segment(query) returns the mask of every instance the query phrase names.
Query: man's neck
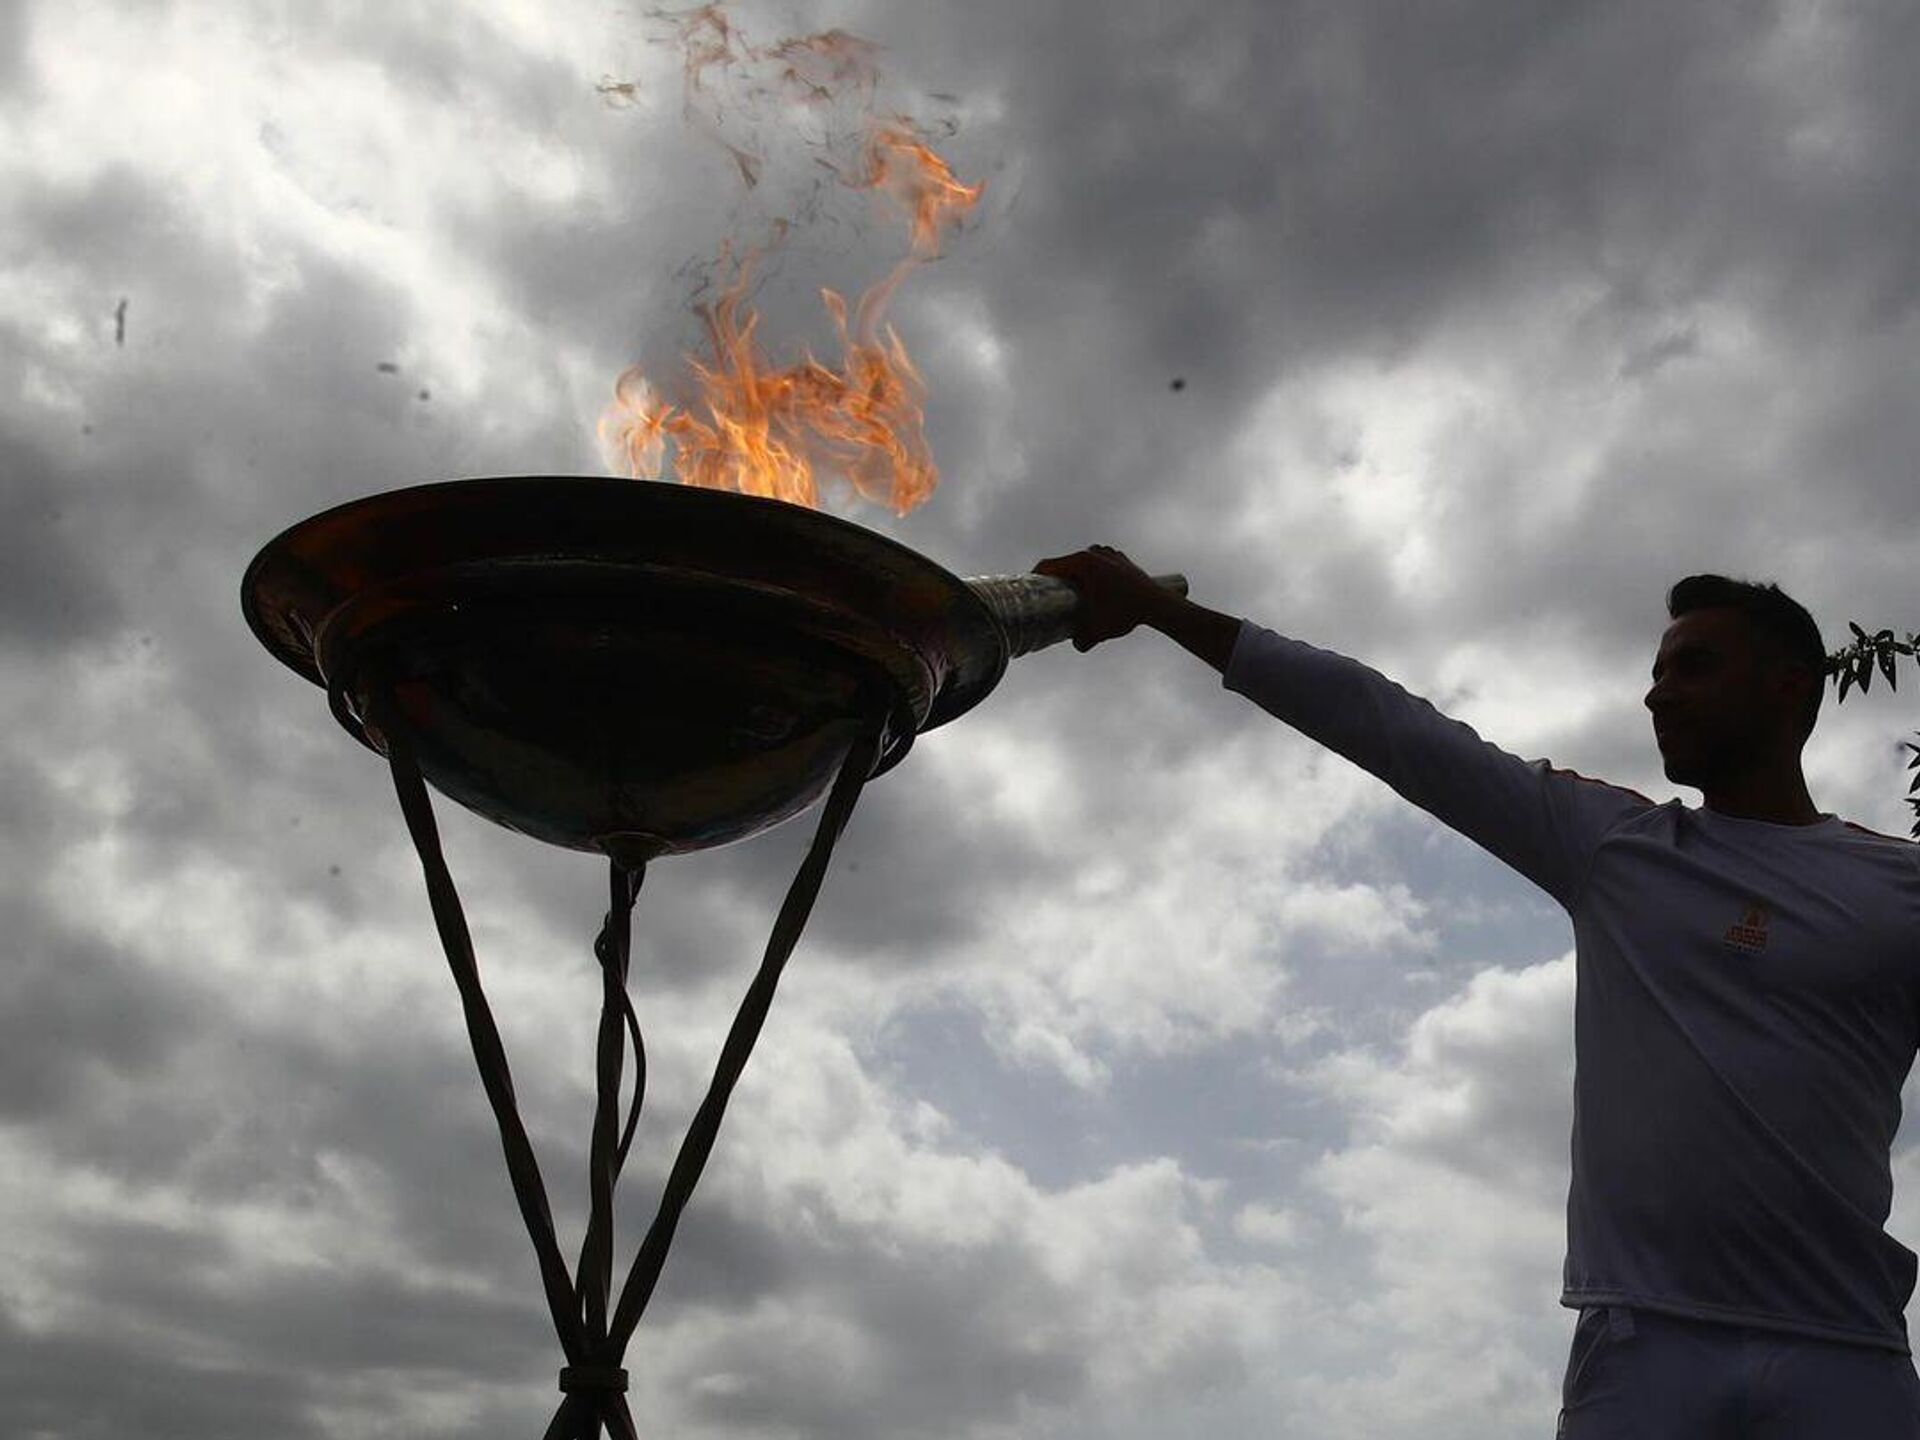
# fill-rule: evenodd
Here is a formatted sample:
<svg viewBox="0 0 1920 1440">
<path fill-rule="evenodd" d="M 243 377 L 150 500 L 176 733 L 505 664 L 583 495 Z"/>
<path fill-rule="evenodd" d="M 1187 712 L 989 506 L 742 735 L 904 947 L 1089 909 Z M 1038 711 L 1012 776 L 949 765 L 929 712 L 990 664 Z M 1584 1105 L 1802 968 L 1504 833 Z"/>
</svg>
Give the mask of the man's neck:
<svg viewBox="0 0 1920 1440">
<path fill-rule="evenodd" d="M 1810 825 L 1825 818 L 1812 801 L 1800 769 L 1796 764 L 1790 771 L 1777 771 L 1744 777 L 1702 790 L 1706 809 L 1725 816 L 1784 825 Z"/>
</svg>

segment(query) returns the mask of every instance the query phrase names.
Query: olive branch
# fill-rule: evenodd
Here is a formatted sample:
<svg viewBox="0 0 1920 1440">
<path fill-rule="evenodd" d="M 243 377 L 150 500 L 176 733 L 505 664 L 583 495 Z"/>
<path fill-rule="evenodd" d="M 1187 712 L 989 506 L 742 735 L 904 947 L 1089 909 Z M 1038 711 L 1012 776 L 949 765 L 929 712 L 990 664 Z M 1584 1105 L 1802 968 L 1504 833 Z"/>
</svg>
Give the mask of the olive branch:
<svg viewBox="0 0 1920 1440">
<path fill-rule="evenodd" d="M 1837 685 L 1837 702 L 1843 702 L 1855 686 L 1863 694 L 1868 692 L 1876 670 L 1882 675 L 1890 692 L 1897 690 L 1898 658 L 1903 656 L 1920 663 L 1920 634 L 1909 633 L 1903 641 L 1888 627 L 1871 634 L 1857 623 L 1849 621 L 1854 638 L 1852 643 L 1826 657 L 1825 673 Z M 1915 773 L 1908 786 L 1906 802 L 1916 813 L 1911 835 L 1920 840 L 1920 742 L 1902 742 L 1911 755 L 1905 768 Z"/>
</svg>

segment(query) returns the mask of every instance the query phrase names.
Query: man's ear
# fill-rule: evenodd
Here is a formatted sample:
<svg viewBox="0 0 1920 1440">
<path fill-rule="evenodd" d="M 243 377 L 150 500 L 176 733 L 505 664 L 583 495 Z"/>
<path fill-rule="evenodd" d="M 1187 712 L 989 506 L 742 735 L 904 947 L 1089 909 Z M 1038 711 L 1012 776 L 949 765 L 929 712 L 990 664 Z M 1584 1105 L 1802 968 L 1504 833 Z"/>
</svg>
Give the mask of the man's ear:
<svg viewBox="0 0 1920 1440">
<path fill-rule="evenodd" d="M 1785 679 L 1786 690 L 1791 699 L 1796 719 L 1815 696 L 1819 694 L 1825 682 L 1822 674 L 1801 663 L 1789 661 L 1781 664 L 1780 673 Z"/>
</svg>

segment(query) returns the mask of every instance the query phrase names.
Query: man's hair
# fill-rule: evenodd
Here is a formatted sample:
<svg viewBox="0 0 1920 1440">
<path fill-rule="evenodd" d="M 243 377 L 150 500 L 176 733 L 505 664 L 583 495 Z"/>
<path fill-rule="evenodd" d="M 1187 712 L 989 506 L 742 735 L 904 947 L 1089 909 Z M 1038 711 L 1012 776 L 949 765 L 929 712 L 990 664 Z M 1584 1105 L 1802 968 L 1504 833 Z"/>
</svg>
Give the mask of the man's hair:
<svg viewBox="0 0 1920 1440">
<path fill-rule="evenodd" d="M 1695 610 L 1725 607 L 1739 610 L 1777 658 L 1809 668 L 1817 682 L 1802 718 L 1801 739 L 1813 730 L 1825 689 L 1826 652 L 1819 629 L 1810 613 L 1773 583 L 1759 584 L 1708 573 L 1685 577 L 1671 588 L 1666 602 L 1672 620 Z"/>
</svg>

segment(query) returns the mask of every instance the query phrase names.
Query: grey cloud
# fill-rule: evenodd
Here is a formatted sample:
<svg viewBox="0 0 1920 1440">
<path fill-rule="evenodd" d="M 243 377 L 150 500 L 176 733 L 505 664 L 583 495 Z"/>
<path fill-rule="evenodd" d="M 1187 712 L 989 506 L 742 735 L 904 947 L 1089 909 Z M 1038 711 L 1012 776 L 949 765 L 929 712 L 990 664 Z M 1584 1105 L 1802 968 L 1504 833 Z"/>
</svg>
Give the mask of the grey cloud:
<svg viewBox="0 0 1920 1440">
<path fill-rule="evenodd" d="M 26 57 L 28 53 L 31 12 L 25 7 L 10 7 L 0 18 L 0 104 L 16 105 L 31 95 Z"/>
<path fill-rule="evenodd" d="M 1920 425 L 1912 401 L 1912 350 L 1891 337 L 1885 342 L 1866 346 L 1864 355 L 1841 374 L 1811 377 L 1832 399 L 1799 437 L 1789 460 L 1810 483 L 1826 490 L 1832 519 L 1867 532 L 1902 535 L 1913 519 L 1915 490 L 1920 490 Z M 1848 638 L 1844 620 L 1855 617 L 1877 628 L 1882 622 L 1912 628 L 1913 622 L 1892 615 L 1877 621 L 1831 612 L 1817 616 L 1831 651 Z M 1805 581 L 1831 586 L 1828 576 L 1807 575 Z M 1765 522 L 1754 516 L 1753 529 L 1762 530 Z"/>
<path fill-rule="evenodd" d="M 16 1434 L 52 1434 L 79 1440 L 101 1440 L 133 1431 L 165 1440 L 250 1440 L 264 1432 L 296 1439 L 327 1434 L 325 1428 L 303 1412 L 322 1384 L 292 1369 L 264 1370 L 253 1364 L 206 1364 L 168 1353 L 145 1335 L 107 1336 L 28 1330 L 11 1313 L 0 1312 L 0 1427 Z"/>
<path fill-rule="evenodd" d="M 901 975 L 923 970 L 979 933 L 984 920 L 979 895 L 1044 886 L 1062 867 L 1059 857 L 1045 854 L 1031 837 L 1007 832 L 946 774 L 914 763 L 911 754 L 898 770 L 880 778 L 865 793 L 835 857 L 835 872 L 817 904 L 808 935 L 821 947 L 874 965 L 888 975 Z M 787 873 L 798 867 L 800 828 L 811 831 L 810 820 L 802 819 L 783 837 L 792 848 Z"/>
<path fill-rule="evenodd" d="M 785 1217 L 773 1214 L 740 1215 L 710 1188 L 699 1194 L 683 1215 L 650 1312 L 660 1323 L 671 1324 L 675 1317 L 703 1310 L 738 1316 L 750 1313 L 756 1300 L 787 1293 L 807 1266 L 782 1239 L 781 1230 Z M 636 1227 L 650 1220 L 665 1173 L 664 1162 L 656 1163 L 622 1181 L 628 1211 Z"/>
<path fill-rule="evenodd" d="M 522 1293 L 511 1301 L 364 1267 L 277 1266 L 274 1256 L 244 1254 L 220 1238 L 139 1221 L 96 1219 L 67 1226 L 67 1238 L 81 1247 L 87 1263 L 64 1279 L 91 1303 L 82 1325 L 21 1328 L 11 1315 L 0 1314 L 12 1371 L 0 1402 L 0 1418 L 14 1434 L 311 1435 L 332 1433 L 322 1416 L 349 1389 L 337 1377 L 359 1375 L 352 1392 L 384 1381 L 390 1412 L 399 1412 L 408 1388 L 521 1373 L 531 1382 L 547 1368 L 537 1345 L 541 1323 L 538 1305 Z"/>
<path fill-rule="evenodd" d="M 121 618 L 122 608 L 111 588 L 90 574 L 84 530 L 84 508 L 74 506 L 75 477 L 39 447 L 17 438 L 0 434 L 0 644 L 41 652 L 82 644 L 105 633 Z"/>
<path fill-rule="evenodd" d="M 10 820 L 0 847 L 8 878 L 0 887 L 0 903 L 7 916 L 0 969 L 0 1111 L 19 1124 L 47 1125 L 57 1144 L 85 1133 L 120 1093 L 157 1083 L 203 1028 L 205 995 L 191 978 L 168 971 L 59 914 L 34 885 L 41 856 L 57 852 L 85 830 L 89 818 L 54 791 L 34 764 L 0 752 L 0 807 Z"/>
<path fill-rule="evenodd" d="M 1063 1086 L 1038 1068 L 1010 1069 L 995 1051 L 978 1015 L 955 1006 L 898 1013 L 871 1045 L 870 1064 L 897 1091 L 934 1107 L 953 1128 L 948 1143 L 1003 1158 L 1038 1185 L 1053 1190 L 1096 1181 L 1141 1154 L 1179 1155 L 1195 1174 L 1259 1189 L 1290 1173 L 1291 1157 L 1276 1159 L 1267 1142 L 1284 1135 L 1284 1149 L 1336 1143 L 1345 1131 L 1336 1117 L 1299 1107 L 1299 1096 L 1272 1078 L 1270 1037 L 1234 1038 L 1197 1054 L 1173 1057 L 1101 1052 L 1109 1077 L 1097 1093 Z"/>
<path fill-rule="evenodd" d="M 1388 1124 L 1385 1130 L 1360 1135 L 1360 1141 L 1414 1162 L 1429 1162 L 1478 1180 L 1493 1190 L 1525 1194 L 1550 1207 L 1563 1196 L 1567 1131 L 1571 1116 L 1573 971 L 1570 961 L 1558 960 L 1517 970 L 1490 968 L 1479 970 L 1464 991 L 1425 1011 L 1398 1065 L 1363 1059 L 1375 1088 L 1362 1107 Z M 1458 1098 L 1458 1108 L 1415 1127 L 1406 1124 L 1406 1108 L 1431 1087 L 1443 1087 Z"/>
<path fill-rule="evenodd" d="M 1484 5 L 1466 11 L 1236 3 L 1177 10 L 1079 6 L 868 7 L 902 83 L 989 100 L 958 136 L 962 175 L 991 177 L 989 214 L 903 292 L 894 316 L 932 383 L 930 424 L 949 489 L 913 518 L 858 517 L 964 572 L 1014 568 L 1100 538 L 1192 575 L 1199 598 L 1383 661 L 1428 667 L 1454 638 L 1584 646 L 1612 699 L 1568 732 L 1561 760 L 1621 780 L 1645 756 L 1637 696 L 1665 585 L 1691 568 L 1779 569 L 1836 631 L 1854 603 L 1905 603 L 1911 443 L 1900 378 L 1912 372 L 1915 18 L 1907 7 Z M 280 291 L 249 313 L 238 302 L 245 261 L 221 225 L 133 166 L 15 186 L 1 254 L 36 266 L 36 323 L 0 324 L 0 361 L 69 383 L 78 412 L 12 394 L 0 408 L 0 644 L 13 661 L 0 778 L 10 969 L 0 985 L 0 1108 L 37 1158 L 204 1201 L 354 1214 L 319 1157 L 343 1156 L 370 1180 L 403 1260 L 389 1273 L 354 1255 L 315 1275 L 241 1253 L 223 1229 L 65 1224 L 49 1194 L 43 1224 L 97 1258 L 72 1277 L 87 1303 L 154 1327 L 52 1333 L 0 1316 L 0 1430 L 69 1434 L 345 1434 L 343 1390 L 397 1404 L 409 1384 L 472 1400 L 477 1434 L 529 1428 L 487 1385 L 523 1371 L 550 1394 L 549 1334 L 470 1056 L 410 1014 L 348 1034 L 329 1016 L 258 1025 L 198 984 L 192 955 L 150 966 L 54 913 L 37 880 L 98 821 L 44 778 L 110 756 L 128 767 L 134 798 L 112 824 L 135 872 L 164 878 L 205 860 L 341 926 L 412 927 L 421 965 L 443 971 L 382 767 L 335 728 L 319 693 L 273 666 L 239 624 L 235 587 L 252 551 L 285 524 L 353 494 L 462 473 L 547 473 L 591 452 L 571 395 L 573 358 L 670 366 L 689 331 L 682 286 L 736 201 L 695 146 L 659 155 L 672 125 L 606 109 L 579 74 L 486 28 L 450 35 L 407 19 L 319 19 L 275 43 L 366 59 L 402 91 L 574 150 L 589 194 L 557 205 L 510 183 L 437 211 L 534 351 L 513 370 L 562 400 L 523 429 L 429 374 L 376 372 L 416 339 L 418 298 L 318 243 L 286 241 Z M 728 1204 L 722 1186 L 697 1196 L 663 1283 L 660 1313 L 728 1321 L 712 1350 L 687 1361 L 673 1402 L 710 1427 L 858 1436 L 1042 1429 L 1099 1401 L 1093 1336 L 1020 1252 L 882 1254 L 856 1233 L 811 1240 Z M 983 941 L 977 896 L 1048 893 L 1228 727 L 1267 723 L 1158 639 L 1021 661 L 986 706 L 875 785 L 852 822 L 789 983 L 816 966 L 855 965 L 881 994 Z M 1435 531 L 1456 582 L 1445 599 L 1398 601 L 1377 537 L 1318 522 L 1301 534 L 1235 532 L 1250 486 L 1224 454 L 1274 388 L 1340 363 L 1413 363 L 1475 318 L 1542 314 L 1554 294 L 1582 295 L 1559 369 L 1515 390 L 1523 410 L 1572 377 L 1637 388 L 1648 424 L 1596 459 L 1595 482 L 1525 545 L 1505 515 L 1548 431 L 1516 423 L 1509 449 L 1463 440 L 1443 458 L 1462 522 Z M 893 1086 L 949 1108 L 970 1143 L 1062 1184 L 1130 1155 L 1179 1152 L 1242 1188 L 1297 1186 L 1300 1161 L 1234 1164 L 1220 1135 L 1334 1147 L 1345 1121 L 1234 1046 L 1168 1064 L 1115 1062 L 1109 1094 L 1091 1098 L 1007 1065 L 960 1006 L 896 1018 L 870 1057 Z M 814 823 L 810 816 L 746 846 L 656 867 L 638 913 L 639 985 L 737 999 Z M 1491 861 L 1403 816 L 1309 858 L 1314 878 L 1399 879 L 1434 901 L 1439 979 L 1538 957 L 1552 914 L 1474 910 L 1522 893 Z M 538 853 L 440 807 L 475 919 L 528 903 L 585 971 L 605 880 L 586 857 Z M 1330 1007 L 1341 1039 L 1388 1043 L 1428 1001 L 1387 958 L 1299 949 L 1285 957 L 1301 1004 Z M 966 793 L 971 762 L 995 730 L 1044 739 L 1092 833 L 1014 833 Z M 1436 1156 L 1476 1175 L 1557 1144 L 1546 1041 L 1537 1052 L 1464 1057 L 1474 1074 L 1539 1079 L 1516 1109 L 1489 1105 L 1487 1147 L 1438 1136 Z M 578 1224 L 581 1135 L 545 1127 L 576 1100 L 580 1057 L 514 1053 L 564 1226 Z M 810 282 L 859 274 L 872 255 L 836 233 L 796 253 L 766 293 L 779 327 L 817 324 Z M 872 1368 L 849 1381 L 831 1344 L 752 1330 L 757 1309 L 784 1298 L 842 1320 Z M 1791 385 L 1793 361 L 1755 361 L 1714 326 L 1731 312 L 1757 340 L 1820 371 L 1763 418 L 1731 375 Z M 133 715 L 78 714 L 85 682 L 141 653 L 156 664 Z M 1355 463 L 1349 435 L 1295 434 L 1299 465 L 1330 495 Z M 57 77 L 23 77 L 25 9 L 0 18 L 0 84 L 18 107 Z M 649 1211 L 666 1156 L 646 1148 L 622 1192 L 635 1223 Z M 1001 345 L 998 371 L 940 325 L 953 312 L 980 317 Z M 1230 1356 L 1208 1351 L 1169 1388 L 1239 1385 Z M 264 988 L 304 958 L 291 920 L 258 961 Z M 164 1335 L 172 1324 L 245 1360 L 215 1369 Z M 747 1377 L 731 1391 L 691 1385 L 723 1368 Z M 126 347 L 111 340 L 119 296 L 130 297 Z M 62 351 L 40 317 L 88 337 Z"/>
<path fill-rule="evenodd" d="M 122 1085 L 152 1083 L 198 1023 L 198 997 L 189 986 L 90 936 L 72 934 L 18 901 L 8 906 L 11 913 L 0 972 L 0 1111 L 16 1123 L 70 1124 L 86 1118 L 103 1097 L 97 1081 L 110 1077 Z"/>
<path fill-rule="evenodd" d="M 136 1221 L 94 1221 L 69 1231 L 94 1259 L 95 1273 L 77 1276 L 92 1293 L 110 1297 L 116 1325 L 170 1331 L 183 1352 L 250 1354 L 273 1370 L 293 1371 L 297 1364 L 317 1365 L 324 1371 L 381 1371 L 479 1375 L 523 1366 L 550 1332 L 536 1290 L 520 1290 L 510 1299 L 464 1286 L 443 1286 L 363 1265 L 328 1267 L 316 1275 L 307 1267 L 279 1266 L 272 1255 L 247 1255 L 222 1241 Z"/>
<path fill-rule="evenodd" d="M 1089 1342 L 1071 1299 L 1037 1277 L 1030 1258 L 1012 1246 L 905 1257 L 876 1251 L 850 1236 L 815 1256 L 811 1284 L 788 1285 L 788 1298 L 856 1326 L 863 1352 L 850 1371 L 821 1353 L 804 1330 L 775 1333 L 750 1325 L 700 1355 L 682 1377 L 693 1394 L 693 1413 L 717 1425 L 772 1435 L 825 1436 L 933 1435 L 1007 1421 L 1027 1409 L 1068 1404 L 1085 1389 Z M 703 1373 L 736 1377 L 722 1390 L 693 1385 Z M 1021 1316 L 1050 1316 L 1049 1324 L 1030 1329 Z"/>
<path fill-rule="evenodd" d="M 1204 426 L 1228 419 L 1302 354 L 1402 352 L 1443 318 L 1545 275 L 1588 277 L 1624 305 L 1663 313 L 1707 294 L 1735 295 L 1760 276 L 1769 302 L 1809 309 L 1860 284 L 1861 274 L 1908 262 L 1879 212 L 1911 189 L 1898 183 L 1897 121 L 1906 88 L 1880 82 L 1796 92 L 1790 61 L 1774 59 L 1793 39 L 1783 10 L 1754 4 L 1731 11 L 1571 7 L 1547 17 L 1411 15 L 1269 6 L 1173 19 L 1149 49 L 1131 27 L 1061 6 L 1040 21 L 1077 62 L 1062 70 L 1047 43 L 1021 43 L 1036 63 L 1010 80 L 1011 135 L 1072 134 L 1088 143 L 1049 153 L 1081 168 L 1029 179 L 1018 220 L 1018 255 L 997 255 L 992 292 L 1022 369 L 1049 382 L 1029 390 L 1065 421 L 1030 411 L 1017 432 L 1037 438 L 1032 479 L 995 515 L 1003 534 L 1066 535 L 1062 499 L 1123 529 L 1161 475 L 1205 483 L 1182 458 Z M 1849 168 L 1821 173 L 1779 143 L 1789 129 L 1849 119 L 1861 151 Z M 1869 26 L 1854 34 L 1842 22 L 1812 43 L 1821 62 L 1877 70 Z M 1215 47 L 1226 32 L 1247 63 L 1204 73 L 1219 95 L 1194 91 L 1182 56 Z M 936 29 L 926 48 L 963 56 L 994 28 L 971 20 L 964 35 Z M 1199 265 L 1208 222 L 1247 238 L 1227 259 Z M 1172 369 L 1198 375 L 1176 405 L 1163 389 Z M 1223 372 L 1217 382 L 1191 355 L 1197 349 Z"/>
<path fill-rule="evenodd" d="M 325 7 L 283 22 L 289 27 L 267 43 L 300 47 L 308 53 L 329 51 L 376 65 L 398 92 L 443 103 L 451 111 L 498 116 L 526 129 L 540 131 L 564 122 L 578 95 L 570 90 L 577 80 L 555 56 L 536 54 L 515 44 L 511 32 L 480 11 L 467 26 L 452 27 L 433 14 L 373 17 L 349 7 Z"/>
</svg>

